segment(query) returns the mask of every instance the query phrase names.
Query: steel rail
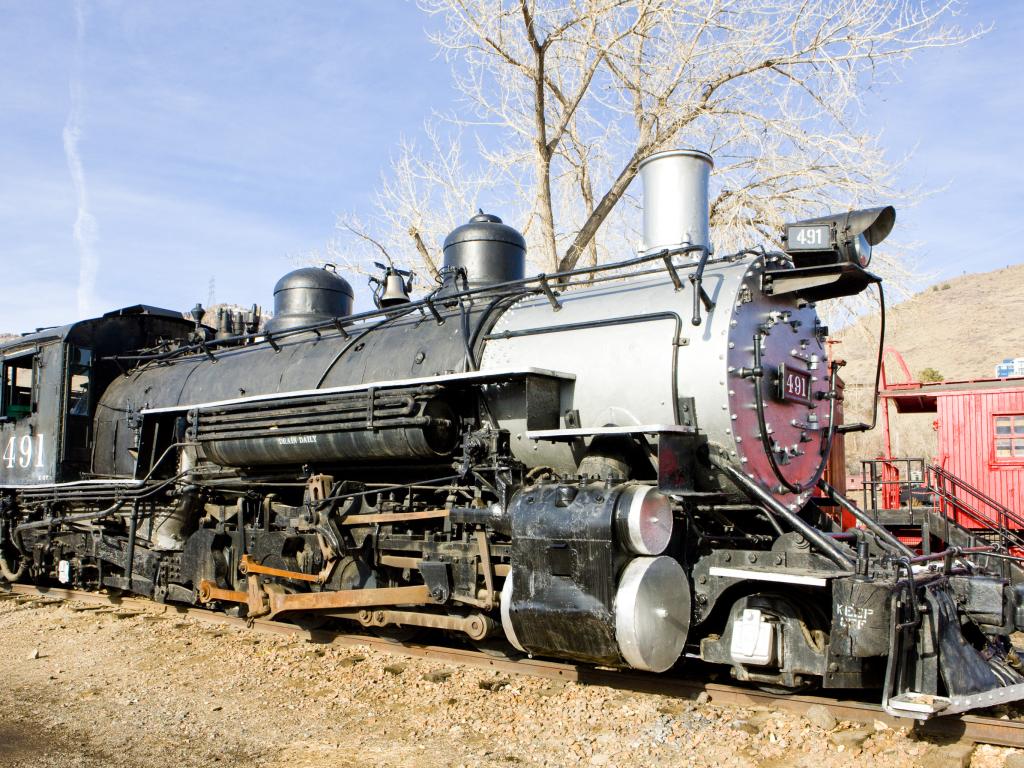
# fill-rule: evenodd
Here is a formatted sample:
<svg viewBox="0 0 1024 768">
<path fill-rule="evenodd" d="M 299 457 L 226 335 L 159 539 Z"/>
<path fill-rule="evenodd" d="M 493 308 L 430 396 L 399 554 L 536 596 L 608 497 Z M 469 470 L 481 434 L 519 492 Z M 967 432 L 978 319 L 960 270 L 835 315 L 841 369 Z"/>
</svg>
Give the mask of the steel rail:
<svg viewBox="0 0 1024 768">
<path fill-rule="evenodd" d="M 825 706 L 837 719 L 871 725 L 878 721 L 891 728 L 911 728 L 915 735 L 1024 749 L 1024 721 L 1002 720 L 996 717 L 966 714 L 915 721 L 888 715 L 877 703 L 823 696 L 775 694 L 747 687 L 626 670 L 614 670 L 570 663 L 529 658 L 506 658 L 463 648 L 413 643 L 400 643 L 371 635 L 318 629 L 309 630 L 288 622 L 232 617 L 204 609 L 174 604 L 159 604 L 145 598 L 18 584 L 0 584 L 0 594 L 35 596 L 127 607 L 160 608 L 203 622 L 251 630 L 259 633 L 300 638 L 308 642 L 346 647 L 367 646 L 381 652 L 487 669 L 502 673 L 607 687 L 634 692 L 690 699 L 706 694 L 708 702 L 718 705 L 769 708 L 800 715 L 815 705 Z"/>
</svg>

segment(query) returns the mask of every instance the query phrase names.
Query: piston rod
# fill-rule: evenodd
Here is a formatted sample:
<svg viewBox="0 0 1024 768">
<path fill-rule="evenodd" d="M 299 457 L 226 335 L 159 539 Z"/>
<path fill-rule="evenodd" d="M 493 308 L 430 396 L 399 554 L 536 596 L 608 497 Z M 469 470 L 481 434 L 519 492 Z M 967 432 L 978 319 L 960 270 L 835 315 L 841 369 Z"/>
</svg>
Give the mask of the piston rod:
<svg viewBox="0 0 1024 768">
<path fill-rule="evenodd" d="M 783 519 L 821 552 L 839 567 L 852 573 L 855 564 L 853 558 L 844 553 L 840 546 L 830 539 L 821 531 L 806 522 L 767 492 L 759 487 L 742 473 L 724 462 L 720 464 L 712 462 L 722 471 L 742 490 L 765 506 L 769 512 Z"/>
</svg>

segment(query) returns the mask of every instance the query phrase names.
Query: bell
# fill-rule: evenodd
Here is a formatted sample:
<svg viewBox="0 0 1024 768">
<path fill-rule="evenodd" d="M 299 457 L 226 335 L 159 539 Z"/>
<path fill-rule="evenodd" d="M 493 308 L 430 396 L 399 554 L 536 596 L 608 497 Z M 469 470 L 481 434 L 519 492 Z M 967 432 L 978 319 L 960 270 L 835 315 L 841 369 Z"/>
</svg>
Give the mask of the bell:
<svg viewBox="0 0 1024 768">
<path fill-rule="evenodd" d="M 384 290 L 380 297 L 379 304 L 381 308 L 388 308 L 401 304 L 411 302 L 405 281 L 401 275 L 389 271 L 385 278 Z"/>
</svg>

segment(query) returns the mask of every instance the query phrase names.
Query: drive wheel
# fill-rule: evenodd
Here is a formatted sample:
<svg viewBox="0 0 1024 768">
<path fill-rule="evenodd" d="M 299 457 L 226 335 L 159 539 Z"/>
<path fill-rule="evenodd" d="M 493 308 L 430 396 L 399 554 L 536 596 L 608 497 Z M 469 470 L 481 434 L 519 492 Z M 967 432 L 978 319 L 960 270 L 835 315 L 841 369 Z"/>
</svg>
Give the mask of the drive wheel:
<svg viewBox="0 0 1024 768">
<path fill-rule="evenodd" d="M 298 613 L 287 620 L 303 630 L 311 632 L 321 629 L 329 623 L 330 617 L 311 612 L 306 613 Z"/>
<path fill-rule="evenodd" d="M 399 645 L 414 641 L 420 634 L 421 628 L 412 626 L 386 625 L 387 626 L 370 627 L 370 632 L 378 638 L 394 644 Z"/>
</svg>

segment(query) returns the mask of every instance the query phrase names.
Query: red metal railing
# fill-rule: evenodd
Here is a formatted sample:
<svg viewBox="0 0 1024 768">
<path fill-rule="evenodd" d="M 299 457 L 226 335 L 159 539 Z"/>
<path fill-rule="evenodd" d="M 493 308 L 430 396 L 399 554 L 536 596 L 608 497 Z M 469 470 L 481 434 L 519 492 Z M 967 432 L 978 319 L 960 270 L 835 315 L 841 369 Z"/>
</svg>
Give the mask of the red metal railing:
<svg viewBox="0 0 1024 768">
<path fill-rule="evenodd" d="M 863 509 L 880 510 L 898 510 L 904 505 L 903 497 L 906 496 L 908 505 L 920 501 L 920 497 L 925 490 L 923 483 L 925 472 L 925 460 L 917 458 L 879 458 L 861 461 L 862 468 L 861 473 Z M 915 476 L 919 477 L 916 481 L 909 479 Z"/>
<path fill-rule="evenodd" d="M 1024 555 L 1024 516 L 1000 503 L 979 489 L 940 466 L 912 458 L 889 458 L 862 461 L 864 509 L 873 510 L 876 515 L 880 511 L 894 511 L 906 507 L 922 507 L 935 511 L 941 519 L 944 530 L 931 529 L 949 545 L 951 527 L 957 527 L 975 543 L 992 545 L 1005 554 Z M 910 480 L 915 476 L 921 479 Z"/>
<path fill-rule="evenodd" d="M 1008 508 L 972 485 L 941 467 L 933 464 L 927 467 L 928 485 L 936 497 L 936 509 L 943 517 L 948 528 L 951 523 L 970 530 L 973 535 L 988 540 L 1005 552 L 1024 550 L 1024 516 Z"/>
</svg>

